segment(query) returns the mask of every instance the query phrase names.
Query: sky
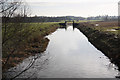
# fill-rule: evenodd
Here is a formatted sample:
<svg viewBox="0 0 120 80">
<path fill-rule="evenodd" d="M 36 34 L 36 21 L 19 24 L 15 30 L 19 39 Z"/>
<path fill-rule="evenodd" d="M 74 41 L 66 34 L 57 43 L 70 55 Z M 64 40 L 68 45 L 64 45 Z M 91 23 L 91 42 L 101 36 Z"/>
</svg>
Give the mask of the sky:
<svg viewBox="0 0 120 80">
<path fill-rule="evenodd" d="M 30 7 L 31 11 L 31 15 L 34 16 L 34 15 L 41 16 L 79 16 L 86 17 L 103 15 L 116 16 L 118 15 L 118 4 L 119 0 L 25 0 Z"/>
</svg>

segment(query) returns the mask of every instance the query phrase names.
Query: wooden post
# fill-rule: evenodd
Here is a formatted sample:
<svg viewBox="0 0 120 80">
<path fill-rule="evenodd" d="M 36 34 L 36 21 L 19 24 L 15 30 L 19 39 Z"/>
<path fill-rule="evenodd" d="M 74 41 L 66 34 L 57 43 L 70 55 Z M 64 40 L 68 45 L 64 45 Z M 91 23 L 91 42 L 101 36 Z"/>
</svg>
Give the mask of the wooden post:
<svg viewBox="0 0 120 80">
<path fill-rule="evenodd" d="M 67 21 L 65 21 L 65 27 L 67 25 Z"/>
</svg>

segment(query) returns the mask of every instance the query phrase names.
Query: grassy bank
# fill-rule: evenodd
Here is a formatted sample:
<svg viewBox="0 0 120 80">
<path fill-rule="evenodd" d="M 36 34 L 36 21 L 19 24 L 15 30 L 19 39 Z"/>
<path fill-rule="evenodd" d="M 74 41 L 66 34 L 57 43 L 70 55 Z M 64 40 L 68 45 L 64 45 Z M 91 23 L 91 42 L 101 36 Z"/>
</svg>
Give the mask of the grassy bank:
<svg viewBox="0 0 120 80">
<path fill-rule="evenodd" d="M 92 24 L 94 23 L 81 23 L 76 26 L 76 27 L 87 36 L 89 41 L 98 49 L 104 53 L 108 58 L 109 56 L 109 60 L 110 59 L 112 63 L 116 64 L 119 68 L 120 71 L 120 44 L 119 46 L 120 42 L 119 43 L 120 39 L 119 35 L 114 34 L 114 33 L 102 30 L 96 29 L 96 27 Z M 108 27 L 106 26 L 105 26 L 103 27 Z M 113 26 L 112 26 L 110 27 L 115 27 Z"/>
<path fill-rule="evenodd" d="M 35 55 L 37 53 L 41 53 L 45 51 L 49 41 L 45 36 L 48 35 L 56 30 L 59 26 L 59 24 L 58 23 L 54 23 L 50 22 L 52 23 L 20 23 L 21 27 L 22 26 L 21 30 L 18 31 L 17 32 L 15 27 L 9 28 L 11 29 L 7 28 L 6 33 L 7 33 L 5 37 L 7 41 L 3 44 L 2 53 L 3 54 L 2 63 L 3 71 L 4 71 L 10 68 L 15 66 L 21 62 L 22 62 L 22 60 L 32 55 Z M 14 25 L 11 23 L 8 24 L 13 26 L 16 25 L 18 24 L 16 22 Z M 4 39 L 4 28 L 3 26 L 2 33 L 3 31 L 3 36 L 2 36 Z M 11 39 L 10 36 L 12 35 L 13 35 Z"/>
</svg>

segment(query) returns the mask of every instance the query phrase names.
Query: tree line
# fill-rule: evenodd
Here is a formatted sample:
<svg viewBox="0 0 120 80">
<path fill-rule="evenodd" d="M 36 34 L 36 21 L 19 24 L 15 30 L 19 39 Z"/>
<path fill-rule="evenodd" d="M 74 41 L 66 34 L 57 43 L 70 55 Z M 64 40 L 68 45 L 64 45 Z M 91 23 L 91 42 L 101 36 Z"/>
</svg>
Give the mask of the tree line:
<svg viewBox="0 0 120 80">
<path fill-rule="evenodd" d="M 107 21 L 111 21 L 118 20 L 118 17 L 116 16 L 107 16 L 109 15 L 102 16 L 90 17 L 84 18 L 86 17 L 82 17 L 68 16 L 54 17 L 39 16 L 27 17 L 27 15 L 22 16 L 19 15 L 12 17 L 4 17 L 3 15 L 3 20 L 2 18 L 3 22 L 7 22 L 5 21 L 9 19 L 9 22 L 16 22 L 16 19 L 19 19 L 19 22 L 25 23 L 36 22 L 58 22 L 67 20 L 71 21 L 76 20 L 76 21 L 83 20 L 98 20 Z"/>
</svg>

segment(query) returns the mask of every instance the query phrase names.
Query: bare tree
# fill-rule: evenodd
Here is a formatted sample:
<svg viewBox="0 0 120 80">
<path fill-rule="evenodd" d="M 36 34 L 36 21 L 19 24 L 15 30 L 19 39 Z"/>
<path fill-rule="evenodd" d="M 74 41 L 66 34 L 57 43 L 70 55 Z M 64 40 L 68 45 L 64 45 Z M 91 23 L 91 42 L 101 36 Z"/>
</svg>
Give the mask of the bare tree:
<svg viewBox="0 0 120 80">
<path fill-rule="evenodd" d="M 28 32 L 29 34 L 29 29 L 28 31 L 23 29 L 26 29 L 27 25 L 26 25 L 22 23 L 21 24 L 21 20 L 23 23 L 24 18 L 28 16 L 26 15 L 30 12 L 26 11 L 29 9 L 25 3 L 21 0 L 3 0 L 1 1 L 0 2 L 0 13 L 2 13 L 2 20 L 3 20 L 2 24 L 3 22 L 2 27 L 2 49 L 3 57 L 7 58 L 6 59 L 4 63 L 3 64 L 3 69 L 5 68 L 7 63 L 8 63 L 10 56 L 14 56 L 13 54 L 19 47 L 20 49 L 19 45 L 21 45 L 21 41 L 22 43 L 24 39 L 22 39 L 29 35 Z"/>
<path fill-rule="evenodd" d="M 0 80 L 2 77 L 2 35 L 1 37 L 2 34 L 1 23 L 0 21 L 0 72 L 1 76 L 0 74 Z M 1 21 L 1 18 L 0 20 Z"/>
</svg>

